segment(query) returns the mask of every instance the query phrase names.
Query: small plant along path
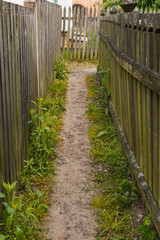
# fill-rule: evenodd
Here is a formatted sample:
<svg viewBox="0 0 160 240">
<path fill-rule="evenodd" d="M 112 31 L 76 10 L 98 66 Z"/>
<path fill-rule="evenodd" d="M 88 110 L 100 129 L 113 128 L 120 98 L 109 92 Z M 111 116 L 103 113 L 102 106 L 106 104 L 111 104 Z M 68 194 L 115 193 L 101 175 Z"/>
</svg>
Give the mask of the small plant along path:
<svg viewBox="0 0 160 240">
<path fill-rule="evenodd" d="M 69 77 L 68 84 L 68 88 L 66 108 L 66 112 L 63 119 L 64 125 L 62 133 L 62 137 L 64 140 L 61 149 L 58 150 L 58 154 L 56 172 L 57 174 L 56 179 L 49 217 L 47 224 L 49 231 L 47 239 L 60 240 L 94 240 L 94 228 L 95 224 L 93 212 L 91 208 L 91 200 L 92 196 L 91 191 L 92 181 L 90 178 L 91 165 L 89 156 L 90 146 L 88 135 L 88 124 L 86 115 L 87 95 L 87 90 L 85 82 L 86 75 L 92 75 L 96 73 L 96 65 L 90 64 L 81 64 L 75 63 L 70 66 L 72 72 Z"/>
</svg>

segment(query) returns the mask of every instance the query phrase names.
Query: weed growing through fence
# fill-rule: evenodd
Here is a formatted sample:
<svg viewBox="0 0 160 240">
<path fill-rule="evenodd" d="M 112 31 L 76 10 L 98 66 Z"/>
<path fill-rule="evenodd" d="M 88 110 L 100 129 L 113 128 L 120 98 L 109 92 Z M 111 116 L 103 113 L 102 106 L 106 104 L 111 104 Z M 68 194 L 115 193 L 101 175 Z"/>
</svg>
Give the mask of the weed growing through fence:
<svg viewBox="0 0 160 240">
<path fill-rule="evenodd" d="M 97 240 L 108 239 L 122 239 L 129 240 L 134 239 L 138 236 L 133 222 L 134 214 L 133 210 L 140 201 L 140 195 L 136 183 L 131 181 L 131 175 L 129 169 L 128 162 L 125 156 L 122 146 L 118 137 L 113 123 L 109 114 L 106 114 L 106 102 L 104 102 L 104 94 L 105 86 L 100 86 L 95 77 L 88 77 L 86 81 L 89 89 L 88 94 L 89 101 L 87 114 L 90 121 L 89 135 L 91 143 L 91 150 L 90 154 L 93 159 L 94 168 L 96 169 L 95 178 L 95 189 L 98 194 L 92 201 L 92 206 L 96 209 L 98 226 L 95 235 Z"/>
<path fill-rule="evenodd" d="M 0 198 L 6 199 L 3 201 L 4 209 L 1 222 L 0 223 L 0 240 L 7 239 L 13 240 L 14 239 L 22 240 L 35 239 L 40 239 L 42 229 L 38 227 L 38 223 L 46 214 L 48 210 L 50 195 L 49 193 L 52 191 L 54 168 L 54 160 L 56 156 L 55 151 L 55 146 L 60 139 L 59 134 L 62 125 L 61 116 L 62 118 L 62 113 L 65 109 L 65 98 L 67 86 L 66 76 L 67 68 L 65 69 L 65 73 L 63 73 L 63 69 L 59 70 L 60 62 L 59 62 L 56 69 L 58 73 L 58 79 L 55 79 L 51 85 L 47 97 L 44 99 L 39 99 L 39 103 L 34 103 L 38 109 L 38 114 L 34 109 L 30 109 L 31 119 L 29 123 L 31 131 L 30 138 L 29 155 L 28 160 L 25 161 L 25 165 L 20 175 L 18 183 L 18 192 L 13 191 L 17 183 L 15 181 L 12 185 L 4 183 L 2 184 L 6 190 L 6 194 L 0 193 Z"/>
</svg>

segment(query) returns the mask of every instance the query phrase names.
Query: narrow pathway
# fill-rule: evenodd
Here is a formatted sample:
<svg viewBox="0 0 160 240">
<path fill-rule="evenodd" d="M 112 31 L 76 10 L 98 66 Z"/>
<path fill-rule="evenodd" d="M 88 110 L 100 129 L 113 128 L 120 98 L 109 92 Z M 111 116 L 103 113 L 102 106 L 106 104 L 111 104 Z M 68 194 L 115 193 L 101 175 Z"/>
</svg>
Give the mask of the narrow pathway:
<svg viewBox="0 0 160 240">
<path fill-rule="evenodd" d="M 68 83 L 68 88 L 66 110 L 64 117 L 64 125 L 62 135 L 64 141 L 62 149 L 58 150 L 58 160 L 56 171 L 57 175 L 56 180 L 55 192 L 52 198 L 53 199 L 49 217 L 47 224 L 50 230 L 47 239 L 60 240 L 94 240 L 94 225 L 95 225 L 93 213 L 90 205 L 91 197 L 91 186 L 92 184 L 90 170 L 91 168 L 89 155 L 90 145 L 88 137 L 88 125 L 86 115 L 87 91 L 85 83 L 85 76 L 96 73 L 96 66 L 88 63 L 86 64 L 74 64 L 71 69 L 73 71 L 70 75 Z"/>
</svg>

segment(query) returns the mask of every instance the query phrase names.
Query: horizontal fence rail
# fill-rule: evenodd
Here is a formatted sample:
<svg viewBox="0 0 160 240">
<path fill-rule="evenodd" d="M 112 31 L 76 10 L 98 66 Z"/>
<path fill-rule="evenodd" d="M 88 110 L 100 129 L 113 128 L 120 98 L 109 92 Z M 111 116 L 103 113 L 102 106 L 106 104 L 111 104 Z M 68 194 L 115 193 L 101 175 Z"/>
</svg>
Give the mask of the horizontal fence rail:
<svg viewBox="0 0 160 240">
<path fill-rule="evenodd" d="M 100 69 L 105 69 L 106 71 L 110 70 L 110 79 L 107 84 L 108 88 L 111 93 L 111 100 L 114 107 L 123 130 L 131 148 L 134 154 L 151 192 L 151 195 L 156 203 L 153 208 L 153 201 L 149 201 L 148 205 L 151 203 L 150 209 L 159 233 L 160 233 L 160 218 L 158 206 L 160 207 L 160 14 L 123 13 L 110 16 L 101 17 L 99 33 L 100 37 L 99 64 Z"/>
<path fill-rule="evenodd" d="M 64 8 L 62 20 L 62 36 L 61 45 L 62 53 L 63 57 L 64 57 L 71 60 L 86 60 L 97 60 L 98 56 L 98 51 L 99 39 L 98 35 L 100 19 L 100 9 L 92 8 L 89 11 L 88 8 L 83 8 L 77 7 L 79 8 L 73 8 L 73 12 L 72 13 L 71 8 L 67 9 L 67 13 L 65 8 Z"/>
<path fill-rule="evenodd" d="M 32 100 L 36 101 L 36 98 L 46 96 L 47 88 L 53 78 L 54 64 L 55 58 L 60 52 L 61 22 L 61 7 L 46 1 L 37 1 L 34 9 L 24 7 L 1 1 L 0 4 L 0 134 L 0 193 L 2 190 L 2 181 L 9 182 L 11 183 L 17 179 L 19 173 L 24 165 L 24 160 L 27 159 L 29 139 L 29 135 L 28 122 L 30 117 L 28 110 L 34 107 Z"/>
</svg>

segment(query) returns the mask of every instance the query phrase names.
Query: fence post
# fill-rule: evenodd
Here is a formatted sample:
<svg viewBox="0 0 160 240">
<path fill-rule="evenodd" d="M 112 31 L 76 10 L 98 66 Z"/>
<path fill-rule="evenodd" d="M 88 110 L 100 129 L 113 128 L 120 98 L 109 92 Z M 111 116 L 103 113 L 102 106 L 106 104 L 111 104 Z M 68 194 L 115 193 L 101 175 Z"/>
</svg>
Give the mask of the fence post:
<svg viewBox="0 0 160 240">
<path fill-rule="evenodd" d="M 39 69 L 39 49 L 38 34 L 38 12 L 37 12 L 38 10 L 36 0 L 24 0 L 24 6 L 30 8 L 35 9 L 35 14 L 36 30 L 36 49 L 37 57 L 36 55 L 37 59 L 37 80 L 38 94 L 38 98 L 40 98 L 40 84 Z"/>
</svg>

